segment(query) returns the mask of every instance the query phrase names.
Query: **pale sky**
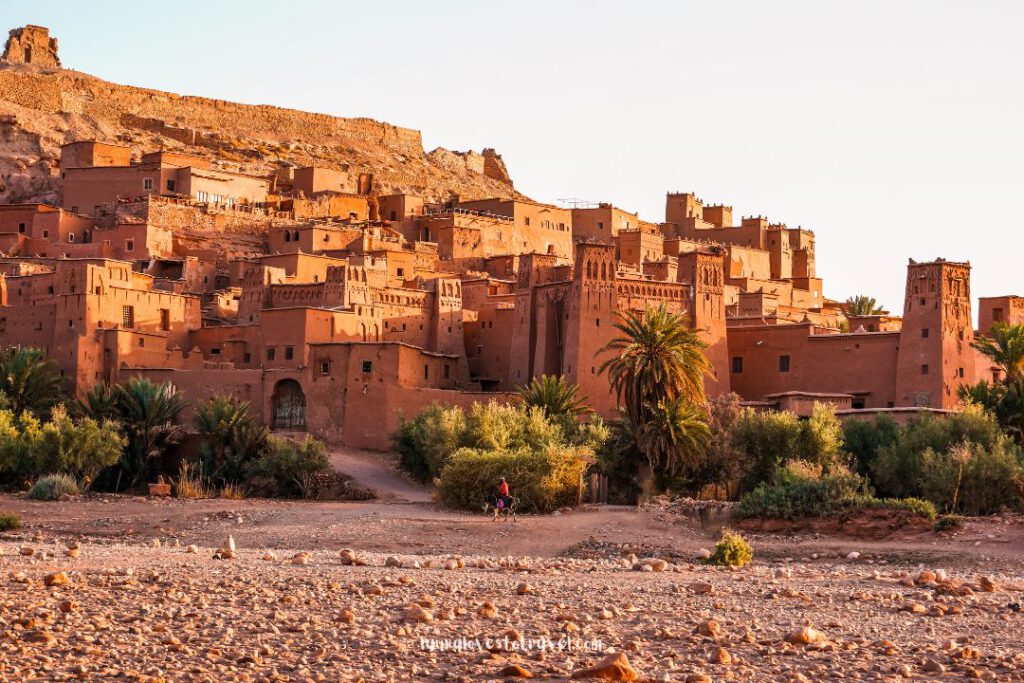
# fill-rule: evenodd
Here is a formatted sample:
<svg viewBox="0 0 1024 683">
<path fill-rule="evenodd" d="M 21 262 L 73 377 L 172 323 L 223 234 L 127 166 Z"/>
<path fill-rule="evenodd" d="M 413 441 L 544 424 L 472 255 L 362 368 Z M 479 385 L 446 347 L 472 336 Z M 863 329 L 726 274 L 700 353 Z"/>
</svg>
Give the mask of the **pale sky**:
<svg viewBox="0 0 1024 683">
<path fill-rule="evenodd" d="M 730 203 L 736 217 L 757 214 L 816 232 L 819 275 L 830 298 L 867 293 L 900 314 L 907 258 L 969 260 L 973 266 L 973 297 L 1024 292 L 1022 218 L 1017 201 L 1024 184 L 1024 2 L 919 0 L 634 2 L 324 1 L 28 2 L 0 2 L 0 29 L 31 23 L 45 25 L 59 38 L 63 65 L 116 82 L 249 103 L 265 103 L 344 116 L 364 116 L 422 130 L 426 148 L 497 148 L 520 191 L 543 202 L 572 197 L 613 203 L 655 222 L 663 219 L 665 191 L 694 191 L 708 203 Z"/>
</svg>

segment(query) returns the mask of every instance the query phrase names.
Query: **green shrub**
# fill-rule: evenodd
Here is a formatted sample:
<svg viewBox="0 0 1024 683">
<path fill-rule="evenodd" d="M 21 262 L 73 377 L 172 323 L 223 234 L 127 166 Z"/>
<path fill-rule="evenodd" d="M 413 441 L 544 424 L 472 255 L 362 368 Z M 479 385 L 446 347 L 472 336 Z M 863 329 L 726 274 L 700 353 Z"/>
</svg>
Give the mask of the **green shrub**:
<svg viewBox="0 0 1024 683">
<path fill-rule="evenodd" d="M 422 481 L 427 481 L 438 475 L 450 456 L 461 444 L 466 428 L 465 414 L 461 408 L 455 407 L 445 408 L 437 404 L 432 404 L 418 413 L 411 421 L 400 417 L 400 426 L 392 438 L 400 457 L 400 465 L 416 479 Z"/>
<path fill-rule="evenodd" d="M 30 499 L 49 501 L 56 500 L 65 495 L 78 495 L 80 491 L 77 482 L 73 477 L 63 474 L 54 474 L 41 478 L 32 486 L 27 495 Z"/>
<path fill-rule="evenodd" d="M 261 454 L 245 466 L 245 479 L 250 488 L 266 495 L 286 497 L 299 497 L 310 498 L 316 495 L 318 482 L 321 476 L 330 469 L 326 447 L 323 443 L 307 435 L 304 441 L 297 443 L 290 440 L 274 436 L 269 437 Z"/>
<path fill-rule="evenodd" d="M 517 498 L 519 511 L 549 512 L 566 505 L 575 505 L 579 494 L 580 478 L 592 460 L 592 452 L 584 446 L 561 446 L 553 445 L 536 451 L 524 449 L 508 452 L 461 448 L 453 454 L 442 471 L 439 482 L 439 497 L 446 506 L 468 510 L 479 509 L 484 501 L 493 498 L 496 493 L 500 477 L 504 476 L 511 486 L 511 495 Z"/>
<path fill-rule="evenodd" d="M 16 513 L 10 512 L 8 513 L 0 513 L 0 532 L 19 529 L 21 526 L 21 519 Z"/>
<path fill-rule="evenodd" d="M 959 515 L 951 514 L 949 515 L 943 515 L 936 520 L 933 529 L 938 532 L 950 531 L 956 529 L 961 529 L 963 526 L 963 520 Z"/>
<path fill-rule="evenodd" d="M 851 454 L 855 470 L 859 475 L 870 476 L 872 466 L 879 450 L 892 444 L 896 440 L 899 427 L 889 415 L 879 415 L 873 422 L 857 419 L 848 420 L 844 425 L 844 442 L 846 451 Z"/>
<path fill-rule="evenodd" d="M 751 562 L 754 554 L 752 548 L 743 536 L 725 529 L 715 548 L 714 553 L 706 562 L 713 565 L 743 567 Z"/>
<path fill-rule="evenodd" d="M 863 477 L 845 470 L 826 475 L 815 475 L 795 466 L 781 471 L 777 476 L 778 483 L 774 485 L 763 483 L 741 498 L 734 514 L 740 518 L 753 517 L 777 518 L 794 520 L 806 517 L 825 517 L 855 508 L 886 508 L 906 511 L 931 519 L 936 517 L 935 506 L 930 502 L 914 498 L 898 499 L 879 499 L 872 496 L 867 480 Z"/>
</svg>

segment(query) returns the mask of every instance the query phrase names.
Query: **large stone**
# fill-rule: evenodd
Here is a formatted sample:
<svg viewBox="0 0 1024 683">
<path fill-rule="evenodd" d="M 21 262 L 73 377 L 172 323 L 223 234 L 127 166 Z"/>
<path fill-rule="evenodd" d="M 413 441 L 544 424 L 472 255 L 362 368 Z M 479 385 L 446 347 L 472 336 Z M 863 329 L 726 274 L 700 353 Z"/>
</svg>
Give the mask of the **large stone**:
<svg viewBox="0 0 1024 683">
<path fill-rule="evenodd" d="M 633 681 L 638 679 L 638 674 L 632 667 L 624 653 L 618 652 L 609 655 L 595 666 L 575 671 L 571 674 L 573 679 L 596 679 L 612 681 Z"/>
</svg>

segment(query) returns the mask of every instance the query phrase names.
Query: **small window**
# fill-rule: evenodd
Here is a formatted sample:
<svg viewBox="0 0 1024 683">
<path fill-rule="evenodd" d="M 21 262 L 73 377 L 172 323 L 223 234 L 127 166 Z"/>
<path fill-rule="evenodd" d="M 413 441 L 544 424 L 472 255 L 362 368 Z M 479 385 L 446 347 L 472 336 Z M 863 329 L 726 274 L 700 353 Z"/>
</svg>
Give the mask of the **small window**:
<svg viewBox="0 0 1024 683">
<path fill-rule="evenodd" d="M 290 346 L 285 346 L 285 360 L 292 360 L 294 356 L 294 347 Z"/>
<path fill-rule="evenodd" d="M 322 375 L 329 375 L 331 371 L 331 361 L 321 361 L 320 366 L 320 371 Z"/>
<path fill-rule="evenodd" d="M 267 361 L 274 361 L 276 354 L 276 347 L 269 347 L 266 351 Z"/>
<path fill-rule="evenodd" d="M 71 244 L 75 242 L 75 234 L 73 233 L 69 233 L 68 236 L 68 240 Z"/>
<path fill-rule="evenodd" d="M 71 212 L 77 214 L 79 209 L 79 207 L 77 206 L 72 206 L 71 208 Z"/>
<path fill-rule="evenodd" d="M 852 400 L 851 407 L 854 409 L 860 410 L 865 408 L 865 400 L 862 398 L 855 398 Z"/>
<path fill-rule="evenodd" d="M 246 351 L 243 355 L 243 362 L 247 364 L 251 362 L 251 353 Z"/>
<path fill-rule="evenodd" d="M 139 336 L 138 341 L 138 345 L 140 348 L 145 346 L 145 339 Z"/>
<path fill-rule="evenodd" d="M 168 192 L 174 192 L 176 188 L 176 182 L 172 179 L 168 179 L 166 182 L 166 188 Z"/>
<path fill-rule="evenodd" d="M 221 348 L 212 348 L 210 351 L 211 355 L 221 355 Z"/>
<path fill-rule="evenodd" d="M 443 375 L 444 379 L 449 379 L 450 377 L 450 367 L 447 363 L 443 367 Z M 962 375 L 962 368 L 961 370 L 961 377 Z"/>
<path fill-rule="evenodd" d="M 929 373 L 929 368 L 928 364 L 922 364 L 921 367 L 921 374 L 924 375 L 928 375 Z"/>
<path fill-rule="evenodd" d="M 922 298 L 920 298 L 920 305 L 925 305 L 925 300 L 922 296 Z"/>
<path fill-rule="evenodd" d="M 45 239 L 49 237 L 49 231 L 47 230 L 43 230 L 42 235 L 43 238 Z"/>
<path fill-rule="evenodd" d="M 921 337 L 924 338 L 929 338 L 930 334 L 930 332 L 929 328 L 922 328 L 921 331 Z"/>
<path fill-rule="evenodd" d="M 600 327 L 600 319 L 598 318 L 599 319 L 595 319 L 595 325 L 596 327 Z"/>
<path fill-rule="evenodd" d="M 401 268 L 401 267 L 396 269 L 396 273 L 398 277 L 404 277 L 404 268 Z"/>
<path fill-rule="evenodd" d="M 160 310 L 160 329 L 164 331 L 170 331 L 170 310 L 165 308 Z"/>
<path fill-rule="evenodd" d="M 732 372 L 739 374 L 743 372 L 743 357 L 732 357 Z"/>
<path fill-rule="evenodd" d="M 993 322 L 1001 322 L 1003 319 L 1003 308 L 992 308 L 992 318 Z"/>
<path fill-rule="evenodd" d="M 128 329 L 134 328 L 134 306 L 122 306 L 122 327 Z"/>
<path fill-rule="evenodd" d="M 27 228 L 26 227 L 26 223 L 19 223 L 18 233 L 25 233 Z"/>
<path fill-rule="evenodd" d="M 965 368 L 961 367 L 959 368 L 958 369 L 958 373 L 957 373 L 959 378 L 963 378 L 964 376 L 964 369 Z"/>
<path fill-rule="evenodd" d="M 597 225 L 598 229 L 603 229 L 604 227 L 604 226 L 603 222 L 599 221 Z"/>
<path fill-rule="evenodd" d="M 790 368 L 790 355 L 780 355 L 779 358 L 779 371 L 784 373 L 789 372 Z"/>
<path fill-rule="evenodd" d="M 367 374 L 372 372 L 373 365 L 372 361 L 366 360 L 362 360 L 362 373 Z"/>
<path fill-rule="evenodd" d="M 524 219 L 526 227 L 530 225 L 530 219 L 529 217 L 525 217 Z"/>
<path fill-rule="evenodd" d="M 125 246 L 126 252 L 130 252 L 134 251 L 134 240 L 130 239 L 126 241 Z"/>
<path fill-rule="evenodd" d="M 144 178 L 143 183 L 144 191 L 151 191 L 153 188 L 153 178 Z"/>
<path fill-rule="evenodd" d="M 429 379 L 429 366 L 428 364 L 424 364 L 424 379 Z"/>
</svg>

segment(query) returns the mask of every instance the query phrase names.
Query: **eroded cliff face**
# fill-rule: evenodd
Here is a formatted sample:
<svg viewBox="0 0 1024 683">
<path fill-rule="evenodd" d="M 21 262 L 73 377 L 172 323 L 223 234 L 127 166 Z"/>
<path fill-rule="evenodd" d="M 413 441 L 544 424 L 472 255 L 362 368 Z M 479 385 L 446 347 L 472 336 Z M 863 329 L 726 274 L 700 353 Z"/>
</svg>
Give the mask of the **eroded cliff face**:
<svg viewBox="0 0 1024 683">
<path fill-rule="evenodd" d="M 515 194 L 501 158 L 492 150 L 462 153 L 439 149 L 424 153 L 420 132 L 364 118 L 344 118 L 261 105 L 247 105 L 114 84 L 77 71 L 13 63 L 0 63 L 0 202 L 41 201 L 57 203 L 60 191 L 58 163 L 62 143 L 90 139 L 130 145 L 135 156 L 160 147 L 213 157 L 215 167 L 262 176 L 288 166 L 323 166 L 349 173 L 353 191 L 360 172 L 373 172 L 379 193 L 405 192 L 420 195 L 431 201 L 443 201 L 458 193 L 462 198 L 507 197 Z"/>
</svg>

